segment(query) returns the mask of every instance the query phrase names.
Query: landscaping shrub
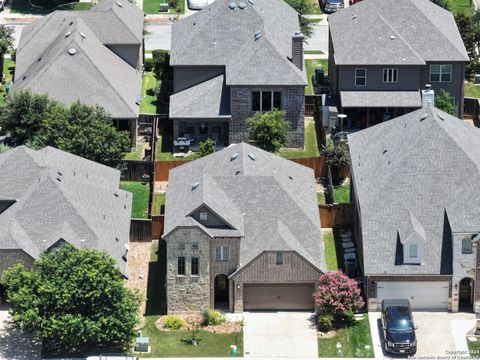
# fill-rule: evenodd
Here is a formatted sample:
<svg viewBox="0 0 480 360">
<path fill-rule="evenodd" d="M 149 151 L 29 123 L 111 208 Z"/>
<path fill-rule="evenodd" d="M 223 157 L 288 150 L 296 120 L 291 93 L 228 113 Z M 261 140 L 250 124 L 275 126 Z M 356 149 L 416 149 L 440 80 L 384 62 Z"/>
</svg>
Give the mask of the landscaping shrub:
<svg viewBox="0 0 480 360">
<path fill-rule="evenodd" d="M 327 332 L 333 329 L 333 323 L 334 319 L 332 315 L 330 314 L 320 314 L 318 317 L 318 330 L 323 332 Z"/>
<path fill-rule="evenodd" d="M 343 315 L 343 319 L 342 319 L 345 324 L 350 325 L 356 322 L 355 317 L 355 316 L 352 310 L 346 310 Z"/>
<path fill-rule="evenodd" d="M 177 0 L 169 0 L 168 3 L 170 8 L 175 9 L 177 8 L 178 2 Z"/>
<path fill-rule="evenodd" d="M 161 80 L 173 78 L 173 71 L 169 64 L 170 56 L 168 50 L 152 50 L 152 59 L 153 67 L 152 69 L 157 79 Z"/>
<path fill-rule="evenodd" d="M 153 59 L 151 58 L 145 58 L 144 63 L 144 67 L 145 71 L 149 71 L 148 72 L 152 71 L 153 67 Z"/>
<path fill-rule="evenodd" d="M 211 325 L 213 326 L 220 325 L 224 323 L 225 323 L 225 319 L 224 315 L 220 312 L 212 309 L 213 310 L 206 310 L 202 312 L 203 324 L 205 326 Z"/>
<path fill-rule="evenodd" d="M 173 330 L 177 330 L 181 329 L 184 325 L 184 323 L 183 319 L 177 316 L 173 315 L 168 315 L 165 319 L 164 324 L 167 329 Z"/>
<path fill-rule="evenodd" d="M 200 157 L 203 157 L 214 153 L 215 151 L 215 147 L 216 145 L 214 140 L 209 138 L 204 141 L 199 143 L 200 151 Z"/>
</svg>

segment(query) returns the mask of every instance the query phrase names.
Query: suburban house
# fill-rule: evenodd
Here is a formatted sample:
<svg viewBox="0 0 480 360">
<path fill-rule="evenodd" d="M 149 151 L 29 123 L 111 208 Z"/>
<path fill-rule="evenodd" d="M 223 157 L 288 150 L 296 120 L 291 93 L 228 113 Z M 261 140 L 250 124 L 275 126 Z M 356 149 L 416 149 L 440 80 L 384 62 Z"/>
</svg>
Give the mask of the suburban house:
<svg viewBox="0 0 480 360">
<path fill-rule="evenodd" d="M 14 84 L 14 91 L 30 90 L 35 93 L 46 94 L 51 98 L 67 105 L 77 100 L 88 105 L 101 105 L 111 115 L 118 130 L 125 130 L 131 132 L 132 146 L 135 146 L 141 93 L 142 71 L 143 12 L 135 5 L 126 0 L 103 0 L 89 11 L 56 11 L 37 20 L 23 29 L 17 51 Z"/>
<path fill-rule="evenodd" d="M 256 309 L 313 309 L 312 293 L 320 275 L 325 271 L 324 247 L 320 223 L 313 170 L 259 149 L 245 143 L 241 143 L 171 170 L 166 199 L 164 238 L 167 251 L 167 307 L 169 313 L 198 311 L 202 309 L 217 308 L 238 312 Z"/>
<path fill-rule="evenodd" d="M 457 118 L 432 107 L 426 107 L 356 133 L 349 136 L 351 159 L 352 198 L 356 206 L 355 223 L 355 236 L 367 285 L 368 308 L 375 311 L 380 307 L 383 299 L 402 298 L 409 299 L 413 309 L 422 310 L 478 311 L 480 304 L 480 254 L 477 243 L 480 238 L 480 197 L 478 191 L 480 184 L 480 130 L 465 123 Z"/>
<path fill-rule="evenodd" d="M 50 147 L 34 151 L 23 145 L 0 155 L 0 278 L 5 269 L 19 262 L 29 266 L 43 253 L 68 243 L 76 247 L 87 247 L 104 251 L 116 259 L 121 273 L 126 277 L 132 195 L 119 189 L 120 171 Z"/>
<path fill-rule="evenodd" d="M 465 64 L 469 59 L 452 14 L 428 0 L 367 0 L 329 16 L 329 74 L 332 92 L 339 100 L 339 111 L 349 116 L 355 126 L 367 127 L 410 112 L 423 106 L 421 92 L 428 83 L 437 94 L 442 88 L 453 96 L 458 117 L 463 119 L 464 83 Z"/>
<path fill-rule="evenodd" d="M 283 0 L 264 0 L 246 1 L 217 0 L 196 14 L 173 23 L 170 64 L 173 68 L 174 78 L 174 93 L 170 98 L 169 117 L 173 120 L 174 138 L 185 135 L 199 142 L 210 137 L 221 145 L 240 142 L 248 139 L 246 120 L 256 112 L 263 112 L 279 109 L 286 111 L 286 118 L 290 123 L 291 140 L 287 146 L 304 148 L 304 94 L 307 83 L 303 55 L 304 36 L 300 33 L 299 14 Z"/>
</svg>

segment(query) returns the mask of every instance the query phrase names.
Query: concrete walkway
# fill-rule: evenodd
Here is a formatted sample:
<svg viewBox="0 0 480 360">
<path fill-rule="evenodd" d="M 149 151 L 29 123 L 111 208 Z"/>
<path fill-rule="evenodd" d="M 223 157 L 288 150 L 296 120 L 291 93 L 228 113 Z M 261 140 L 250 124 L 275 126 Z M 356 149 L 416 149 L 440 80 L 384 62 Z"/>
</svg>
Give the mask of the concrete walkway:
<svg viewBox="0 0 480 360">
<path fill-rule="evenodd" d="M 246 358 L 318 358 L 318 351 L 317 334 L 314 323 L 311 320 L 313 314 L 308 312 L 300 312 L 273 311 L 269 312 L 244 312 L 244 349 Z"/>
</svg>

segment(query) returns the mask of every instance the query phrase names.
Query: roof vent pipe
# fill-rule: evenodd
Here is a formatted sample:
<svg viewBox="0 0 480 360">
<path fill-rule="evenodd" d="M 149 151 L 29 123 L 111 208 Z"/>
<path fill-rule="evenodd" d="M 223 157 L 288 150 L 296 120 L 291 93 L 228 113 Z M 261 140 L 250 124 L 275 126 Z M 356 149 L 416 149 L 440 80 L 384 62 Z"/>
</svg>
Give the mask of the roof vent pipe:
<svg viewBox="0 0 480 360">
<path fill-rule="evenodd" d="M 229 9 L 233 10 L 237 8 L 237 3 L 233 1 L 228 4 Z"/>
<path fill-rule="evenodd" d="M 292 63 L 299 68 L 303 72 L 304 60 L 303 46 L 304 40 L 304 35 L 299 31 L 298 31 L 293 34 L 292 39 Z"/>
<path fill-rule="evenodd" d="M 238 4 L 238 8 L 242 10 L 244 10 L 246 7 L 247 6 L 245 2 L 241 1 L 243 2 L 239 2 Z"/>
<path fill-rule="evenodd" d="M 256 32 L 254 37 L 255 41 L 259 40 L 262 36 L 262 31 L 258 31 Z"/>
</svg>

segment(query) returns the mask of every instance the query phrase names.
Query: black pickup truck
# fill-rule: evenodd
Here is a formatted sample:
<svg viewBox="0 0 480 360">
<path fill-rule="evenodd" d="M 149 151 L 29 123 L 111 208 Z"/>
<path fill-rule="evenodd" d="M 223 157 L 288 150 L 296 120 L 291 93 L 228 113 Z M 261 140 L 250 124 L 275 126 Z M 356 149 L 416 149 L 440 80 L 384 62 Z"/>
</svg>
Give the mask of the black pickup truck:
<svg viewBox="0 0 480 360">
<path fill-rule="evenodd" d="M 397 300 L 382 300 L 382 312 L 381 316 L 382 326 L 385 343 L 385 348 L 386 352 L 402 355 L 402 354 L 409 355 L 415 354 L 417 349 L 417 341 L 415 333 L 415 327 L 409 301 L 405 299 L 401 299 Z"/>
</svg>

